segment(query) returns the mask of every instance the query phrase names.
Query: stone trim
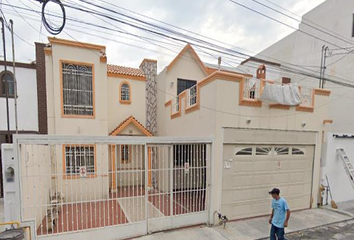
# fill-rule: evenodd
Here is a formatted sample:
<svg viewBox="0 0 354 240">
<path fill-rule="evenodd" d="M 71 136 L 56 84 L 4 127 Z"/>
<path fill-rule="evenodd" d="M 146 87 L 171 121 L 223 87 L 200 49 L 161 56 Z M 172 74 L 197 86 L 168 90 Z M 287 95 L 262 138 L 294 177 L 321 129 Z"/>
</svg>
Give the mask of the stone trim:
<svg viewBox="0 0 354 240">
<path fill-rule="evenodd" d="M 48 134 L 48 129 L 47 110 L 47 106 L 46 85 L 46 79 L 45 58 L 45 54 L 44 49 L 47 45 L 40 43 L 35 43 L 36 55 L 36 67 L 37 87 L 37 91 L 38 113 L 38 130 L 40 134 Z"/>
</svg>

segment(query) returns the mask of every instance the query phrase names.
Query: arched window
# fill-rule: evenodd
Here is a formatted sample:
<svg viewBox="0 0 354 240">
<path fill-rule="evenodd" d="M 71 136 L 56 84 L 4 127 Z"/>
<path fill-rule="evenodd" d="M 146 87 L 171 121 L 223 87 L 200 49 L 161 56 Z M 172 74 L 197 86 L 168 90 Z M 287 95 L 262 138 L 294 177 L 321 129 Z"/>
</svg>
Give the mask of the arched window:
<svg viewBox="0 0 354 240">
<path fill-rule="evenodd" d="M 129 84 L 130 83 L 124 82 L 123 82 L 120 87 L 120 102 L 126 104 L 132 103 L 131 102 L 131 88 Z"/>
<path fill-rule="evenodd" d="M 0 77 L 1 81 L 0 82 L 0 88 L 1 92 L 0 93 L 2 97 L 5 97 L 6 95 L 6 88 L 9 97 L 14 97 L 14 77 L 12 73 L 8 71 L 6 74 L 4 70 L 3 72 L 0 73 Z"/>
</svg>

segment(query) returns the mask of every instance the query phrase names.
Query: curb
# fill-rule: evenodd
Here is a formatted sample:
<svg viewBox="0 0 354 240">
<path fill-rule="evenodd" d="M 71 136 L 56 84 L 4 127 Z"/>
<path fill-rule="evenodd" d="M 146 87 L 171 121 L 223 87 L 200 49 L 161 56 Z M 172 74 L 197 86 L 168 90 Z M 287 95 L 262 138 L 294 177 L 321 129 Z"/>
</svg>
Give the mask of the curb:
<svg viewBox="0 0 354 240">
<path fill-rule="evenodd" d="M 354 218 L 354 214 L 353 214 L 349 212 L 337 209 L 335 209 L 328 207 L 323 207 L 319 209 L 322 209 L 327 210 L 338 213 L 345 215 L 349 217 Z"/>
<path fill-rule="evenodd" d="M 316 229 L 322 227 L 324 227 L 336 224 L 348 222 L 354 220 L 354 217 L 344 220 L 334 222 L 326 224 L 321 225 L 314 227 L 306 228 L 299 230 L 288 232 L 286 233 L 288 234 L 301 233 L 299 232 L 310 230 Z M 266 240 L 270 238 L 268 237 L 263 237 L 265 238 L 260 238 L 254 240 Z"/>
</svg>

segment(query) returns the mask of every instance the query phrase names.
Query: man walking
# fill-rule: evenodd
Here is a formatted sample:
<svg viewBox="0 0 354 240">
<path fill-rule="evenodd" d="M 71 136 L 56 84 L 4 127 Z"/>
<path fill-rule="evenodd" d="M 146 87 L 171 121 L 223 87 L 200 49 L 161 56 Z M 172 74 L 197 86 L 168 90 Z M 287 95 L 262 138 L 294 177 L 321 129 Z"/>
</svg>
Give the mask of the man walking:
<svg viewBox="0 0 354 240">
<path fill-rule="evenodd" d="M 279 194 L 280 194 L 280 190 L 276 188 L 273 188 L 269 193 L 272 197 L 273 198 L 272 203 L 272 212 L 269 220 L 269 224 L 271 224 L 270 239 L 271 240 L 276 240 L 276 235 L 278 240 L 286 240 L 284 237 L 285 231 L 284 233 L 284 228 L 288 226 L 288 221 L 290 217 L 290 210 L 285 199 L 280 197 Z"/>
</svg>

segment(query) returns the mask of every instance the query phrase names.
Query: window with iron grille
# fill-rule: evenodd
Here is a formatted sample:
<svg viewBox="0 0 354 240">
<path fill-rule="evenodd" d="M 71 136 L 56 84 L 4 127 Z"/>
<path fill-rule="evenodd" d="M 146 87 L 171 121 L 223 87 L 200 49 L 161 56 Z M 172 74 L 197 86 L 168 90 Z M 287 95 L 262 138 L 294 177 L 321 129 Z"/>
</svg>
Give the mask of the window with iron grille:
<svg viewBox="0 0 354 240">
<path fill-rule="evenodd" d="M 123 83 L 125 84 L 122 84 L 121 89 L 121 101 L 130 101 L 130 88 L 128 84 L 127 83 Z"/>
<path fill-rule="evenodd" d="M 85 168 L 87 174 L 93 174 L 95 171 L 95 150 L 94 146 L 65 146 L 65 150 L 66 174 L 69 175 L 79 175 L 80 173 L 80 169 Z"/>
<path fill-rule="evenodd" d="M 92 116 L 94 115 L 93 102 L 93 70 L 92 66 L 86 65 L 81 65 L 65 63 L 62 63 L 62 67 L 63 101 L 64 115 L 79 115 Z"/>
<path fill-rule="evenodd" d="M 6 96 L 6 90 L 7 88 L 8 97 L 14 97 L 14 77 L 12 73 L 8 71 L 6 74 L 4 70 L 0 75 L 1 76 L 0 87 L 1 90 L 0 95 L 2 96 Z"/>
<path fill-rule="evenodd" d="M 121 148 L 121 163 L 129 163 L 131 162 L 130 153 L 130 146 L 128 145 L 122 145 Z"/>
</svg>

